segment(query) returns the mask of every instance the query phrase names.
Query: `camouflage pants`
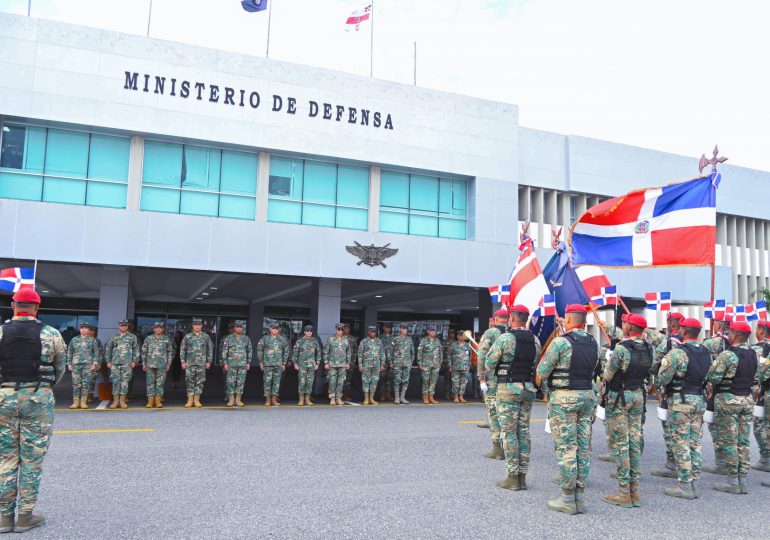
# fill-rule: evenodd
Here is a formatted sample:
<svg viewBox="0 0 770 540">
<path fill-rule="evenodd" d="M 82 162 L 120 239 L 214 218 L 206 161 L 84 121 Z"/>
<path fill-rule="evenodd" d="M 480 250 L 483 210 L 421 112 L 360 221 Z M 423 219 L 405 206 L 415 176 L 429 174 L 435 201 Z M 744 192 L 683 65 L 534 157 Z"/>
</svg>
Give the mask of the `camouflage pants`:
<svg viewBox="0 0 770 540">
<path fill-rule="evenodd" d="M 750 467 L 750 437 L 753 403 L 750 396 L 735 396 L 731 394 L 718 394 L 715 399 L 715 408 L 719 414 L 715 418 L 715 423 L 719 422 L 718 430 L 719 434 L 718 444 L 723 454 L 727 471 L 729 475 L 734 477 L 740 474 L 748 474 Z"/>
<path fill-rule="evenodd" d="M 506 460 L 507 470 L 510 475 L 523 474 L 528 473 L 528 468 L 531 444 L 530 437 L 530 418 L 532 406 L 535 397 L 535 393 L 527 392 L 522 395 L 515 395 L 498 391 L 496 399 L 496 408 L 500 429 L 500 436 Z"/>
<path fill-rule="evenodd" d="M 313 385 L 315 377 L 315 365 L 307 368 L 300 367 L 298 371 L 298 392 L 300 395 L 305 394 L 313 394 Z"/>
<path fill-rule="evenodd" d="M 764 411 L 764 418 L 753 417 L 753 429 L 755 438 L 757 442 L 761 457 L 770 458 L 770 443 L 767 438 L 770 437 L 770 406 L 765 406 Z M 764 395 L 764 403 L 770 403 L 770 391 Z"/>
<path fill-rule="evenodd" d="M 488 390 L 484 395 L 484 402 L 493 443 L 496 443 L 500 441 L 500 425 L 498 419 L 496 407 L 496 385 L 492 386 L 488 386 Z"/>
<path fill-rule="evenodd" d="M 351 358 L 351 367 L 346 370 L 343 389 L 345 394 L 349 394 L 352 380 L 354 366 L 355 360 Z"/>
<path fill-rule="evenodd" d="M 428 365 L 421 370 L 422 380 L 422 394 L 429 394 L 433 395 L 435 391 L 435 387 L 438 379 L 438 373 L 441 366 L 435 365 Z"/>
<path fill-rule="evenodd" d="M 698 396 L 687 396 L 684 404 L 680 401 L 673 403 L 669 403 L 668 422 L 671 428 L 673 450 L 676 463 L 678 479 L 681 482 L 689 482 L 695 480 L 699 480 L 702 467 L 701 439 L 702 435 L 703 415 L 705 411 L 705 400 Z"/>
<path fill-rule="evenodd" d="M 380 390 L 384 392 L 390 392 L 393 387 L 394 379 L 394 374 L 393 367 L 389 365 L 386 365 L 383 372 L 381 373 L 379 378 L 380 382 Z"/>
<path fill-rule="evenodd" d="M 336 396 L 341 397 L 343 393 L 346 376 L 346 369 L 343 365 L 342 367 L 330 367 L 327 374 L 328 380 L 328 393 L 330 398 Z"/>
<path fill-rule="evenodd" d="M 617 470 L 617 478 L 620 485 L 628 485 L 631 480 L 637 480 L 641 477 L 642 425 L 643 398 L 641 390 L 632 391 L 627 389 L 623 394 L 625 406 L 622 399 L 616 402 L 619 392 L 609 392 L 607 401 L 605 426 L 608 432 L 611 442 L 611 453 L 614 457 Z"/>
<path fill-rule="evenodd" d="M 226 392 L 228 395 L 233 394 L 242 395 L 244 391 L 244 387 L 247 374 L 246 366 L 237 366 L 229 365 L 228 367 L 226 379 Z"/>
<path fill-rule="evenodd" d="M 34 393 L 34 388 L 23 388 L 17 391 L 13 388 L 1 388 L 0 393 L 0 516 L 13 516 L 18 501 L 18 509 L 20 513 L 28 513 L 32 511 L 37 501 L 43 461 L 48 449 L 53 420 L 55 400 L 51 389 L 43 388 Z"/>
<path fill-rule="evenodd" d="M 549 396 L 549 420 L 558 463 L 560 468 L 560 487 L 564 489 L 585 488 L 590 472 L 592 424 L 596 407 L 596 396 L 593 390 L 555 390 Z"/>
<path fill-rule="evenodd" d="M 380 367 L 378 363 L 374 365 L 364 365 L 362 373 L 362 391 L 365 393 L 374 393 L 377 388 L 380 376 Z"/>
<path fill-rule="evenodd" d="M 95 373 L 91 370 L 92 364 L 79 364 L 72 366 L 72 371 L 73 399 L 77 399 L 81 397 L 87 398 L 91 388 L 91 383 Z"/>
<path fill-rule="evenodd" d="M 281 378 L 283 371 L 281 366 L 269 366 L 265 365 L 263 372 L 264 396 L 267 397 L 272 395 L 277 397 L 279 394 Z"/>
<path fill-rule="evenodd" d="M 110 371 L 110 381 L 112 385 L 112 389 L 113 395 L 127 395 L 129 388 L 129 383 L 133 376 L 133 369 L 128 365 L 116 365 L 114 363 Z"/>
<path fill-rule="evenodd" d="M 147 367 L 146 376 L 146 382 L 147 396 L 156 396 L 163 397 L 164 393 L 164 389 L 167 372 L 167 367 Z"/>
<path fill-rule="evenodd" d="M 411 365 L 401 365 L 395 364 L 393 370 L 393 387 L 395 393 L 406 392 L 409 382 Z"/>
<path fill-rule="evenodd" d="M 468 370 L 461 370 L 459 371 L 452 371 L 451 377 L 452 385 L 452 393 L 456 396 L 464 396 L 466 390 L 468 375 Z"/>
<path fill-rule="evenodd" d="M 188 364 L 185 375 L 185 379 L 187 395 L 201 395 L 202 393 L 206 377 L 206 368 L 202 365 L 192 365 Z"/>
</svg>

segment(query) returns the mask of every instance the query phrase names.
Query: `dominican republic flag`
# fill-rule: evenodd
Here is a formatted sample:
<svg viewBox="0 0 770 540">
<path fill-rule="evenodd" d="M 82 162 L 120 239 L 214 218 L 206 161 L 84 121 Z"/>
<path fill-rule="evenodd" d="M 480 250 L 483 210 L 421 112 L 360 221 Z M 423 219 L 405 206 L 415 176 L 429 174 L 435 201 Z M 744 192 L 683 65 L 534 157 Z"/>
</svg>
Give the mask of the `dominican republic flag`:
<svg viewBox="0 0 770 540">
<path fill-rule="evenodd" d="M 763 301 L 759 301 L 754 304 L 754 309 L 759 319 L 766 320 L 767 318 L 767 310 L 766 303 L 763 299 Z"/>
<path fill-rule="evenodd" d="M 725 315 L 726 301 L 724 300 L 715 300 L 715 301 L 704 304 L 704 317 L 708 319 L 723 320 Z"/>
<path fill-rule="evenodd" d="M 539 316 L 554 316 L 557 314 L 556 312 L 555 295 L 551 294 L 547 294 L 541 299 L 539 311 Z"/>
<path fill-rule="evenodd" d="M 610 286 L 602 288 L 602 297 L 605 305 L 618 305 L 618 300 L 617 287 L 615 284 Z"/>
<path fill-rule="evenodd" d="M 645 293 L 645 300 L 647 304 L 647 309 L 654 310 L 667 311 L 671 310 L 671 292 L 652 292 L 650 293 Z"/>
<path fill-rule="evenodd" d="M 356 10 L 347 18 L 346 23 L 345 30 L 350 31 L 351 29 L 355 29 L 355 31 L 359 31 L 361 23 L 366 21 L 370 19 L 371 12 L 373 7 L 369 5 L 362 9 Z"/>
<path fill-rule="evenodd" d="M 267 8 L 268 0 L 242 0 L 241 4 L 244 10 L 248 12 L 256 12 L 263 11 Z"/>
<path fill-rule="evenodd" d="M 527 237 L 520 247 L 520 254 L 509 280 L 510 293 L 506 303 L 509 307 L 516 304 L 525 305 L 532 314 L 538 309 L 541 299 L 550 292 L 535 253 L 532 239 Z"/>
<path fill-rule="evenodd" d="M 587 295 L 596 306 L 605 305 L 602 293 L 602 288 L 612 286 L 607 277 L 599 267 L 589 265 L 575 267 L 575 272 L 579 279 Z"/>
<path fill-rule="evenodd" d="M 711 265 L 715 263 L 716 191 L 720 178 L 718 172 L 712 175 L 659 188 L 644 188 L 603 202 L 587 210 L 578 220 L 570 232 L 572 263 L 578 265 L 595 265 L 607 267 L 643 267 L 689 265 Z"/>
<path fill-rule="evenodd" d="M 734 306 L 728 306 L 727 313 L 731 315 L 733 321 L 738 322 L 748 322 L 748 315 L 747 311 L 746 306 L 742 305 L 736 305 Z"/>
<path fill-rule="evenodd" d="M 493 302 L 505 302 L 510 295 L 510 285 L 497 285 L 489 288 L 488 287 L 491 298 Z"/>
<path fill-rule="evenodd" d="M 15 267 L 0 270 L 0 289 L 12 292 L 14 293 L 21 289 L 34 289 L 35 285 L 35 273 L 34 268 L 24 268 Z"/>
</svg>

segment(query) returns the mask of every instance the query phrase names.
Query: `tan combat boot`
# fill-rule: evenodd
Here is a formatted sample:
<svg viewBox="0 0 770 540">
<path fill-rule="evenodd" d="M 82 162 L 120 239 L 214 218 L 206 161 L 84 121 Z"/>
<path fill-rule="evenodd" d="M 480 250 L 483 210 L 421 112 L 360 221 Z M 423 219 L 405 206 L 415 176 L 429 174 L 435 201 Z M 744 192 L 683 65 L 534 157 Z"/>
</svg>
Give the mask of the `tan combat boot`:
<svg viewBox="0 0 770 540">
<path fill-rule="evenodd" d="M 187 401 L 184 406 L 186 408 L 191 408 L 193 405 L 193 401 L 194 397 L 193 394 L 188 394 L 188 398 Z"/>
<path fill-rule="evenodd" d="M 88 404 L 89 402 L 86 395 L 85 397 L 85 395 L 81 397 L 80 406 L 81 409 L 87 409 L 89 408 Z"/>
<path fill-rule="evenodd" d="M 629 485 L 630 493 L 631 500 L 634 507 L 641 507 L 640 492 L 640 485 L 638 480 L 631 480 Z"/>
<path fill-rule="evenodd" d="M 163 403 L 163 399 L 162 396 L 158 395 L 156 395 L 155 403 L 155 407 L 158 408 L 162 408 L 164 407 Z"/>
<path fill-rule="evenodd" d="M 265 401 L 264 405 L 268 407 L 272 406 L 272 401 L 269 395 L 265 396 Z"/>
<path fill-rule="evenodd" d="M 154 408 L 155 400 L 154 396 L 149 396 L 148 395 L 147 400 L 146 408 Z"/>
<path fill-rule="evenodd" d="M 195 408 L 201 408 L 202 406 L 201 402 L 200 401 L 200 395 L 196 394 L 195 396 L 194 394 L 194 401 L 193 403 Z"/>
<path fill-rule="evenodd" d="M 299 394 L 298 406 L 304 406 L 304 398 L 305 400 L 304 394 Z"/>
<path fill-rule="evenodd" d="M 120 408 L 123 409 L 127 409 L 128 407 L 126 399 L 127 399 L 127 395 L 126 394 L 122 394 L 119 396 L 120 400 Z"/>
<path fill-rule="evenodd" d="M 406 394 L 406 389 L 404 389 L 401 393 L 400 403 L 403 404 L 410 404 L 410 402 L 406 400 L 405 396 Z"/>
<path fill-rule="evenodd" d="M 337 405 L 336 396 L 332 395 L 330 396 L 329 397 L 330 403 L 328 404 L 333 405 Z"/>
<path fill-rule="evenodd" d="M 423 393 L 422 396 L 423 404 L 429 404 L 428 398 L 428 394 L 427 393 Z"/>
<path fill-rule="evenodd" d="M 611 504 L 626 508 L 632 508 L 633 504 L 630 493 L 630 488 L 628 484 L 620 484 L 617 492 L 604 497 L 603 500 L 608 503 Z"/>
<path fill-rule="evenodd" d="M 305 397 L 305 402 L 307 406 L 314 406 L 314 402 L 311 401 L 311 394 L 306 394 Z"/>
<path fill-rule="evenodd" d="M 369 405 L 369 392 L 364 392 L 364 399 L 362 404 L 365 405 L 363 406 Z"/>
<path fill-rule="evenodd" d="M 119 401 L 119 395 L 113 395 L 113 402 L 109 407 L 110 409 L 114 409 L 118 408 L 120 404 Z"/>
<path fill-rule="evenodd" d="M 503 460 L 505 458 L 501 443 L 500 441 L 492 441 L 492 449 L 488 452 L 484 454 L 484 458 L 485 457 L 492 459 Z"/>
<path fill-rule="evenodd" d="M 456 403 L 460 403 L 459 397 L 460 396 L 456 395 L 455 394 L 453 402 Z"/>
<path fill-rule="evenodd" d="M 429 394 L 429 403 L 432 404 L 437 404 L 439 403 L 435 398 L 433 394 Z"/>
<path fill-rule="evenodd" d="M 374 393 L 372 392 L 370 395 L 370 405 L 378 405 L 379 402 L 375 401 L 374 397 Z"/>
<path fill-rule="evenodd" d="M 23 532 L 42 525 L 45 523 L 45 519 L 42 514 L 24 513 L 19 513 L 18 518 L 15 525 L 14 532 Z"/>
<path fill-rule="evenodd" d="M 234 395 L 232 394 L 228 394 L 228 400 L 225 406 L 229 408 L 232 408 L 234 405 Z"/>
<path fill-rule="evenodd" d="M 277 395 L 273 395 L 272 398 L 272 405 L 277 407 L 280 406 L 280 403 Z"/>
<path fill-rule="evenodd" d="M 245 403 L 242 400 L 242 395 L 240 394 L 236 394 L 235 397 L 235 405 L 239 407 L 245 407 Z"/>
<path fill-rule="evenodd" d="M 9 516 L 4 516 L 0 517 L 0 533 L 9 533 L 14 531 L 14 514 Z"/>
<path fill-rule="evenodd" d="M 75 397 L 74 396 L 72 405 L 68 408 L 73 409 L 79 409 L 80 407 L 80 399 L 79 397 Z"/>
<path fill-rule="evenodd" d="M 462 403 L 467 403 L 467 401 L 465 400 L 463 395 L 460 395 L 459 398 L 459 402 Z"/>
</svg>

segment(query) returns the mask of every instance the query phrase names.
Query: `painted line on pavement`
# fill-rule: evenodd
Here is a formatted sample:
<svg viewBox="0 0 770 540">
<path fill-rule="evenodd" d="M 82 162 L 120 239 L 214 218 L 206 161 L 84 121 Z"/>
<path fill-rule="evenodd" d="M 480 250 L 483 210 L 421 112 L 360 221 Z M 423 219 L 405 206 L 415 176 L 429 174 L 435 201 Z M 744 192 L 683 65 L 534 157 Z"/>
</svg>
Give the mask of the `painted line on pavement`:
<svg viewBox="0 0 770 540">
<path fill-rule="evenodd" d="M 109 400 L 104 400 L 100 402 L 100 403 L 96 408 L 97 410 L 101 410 L 106 409 L 109 403 Z"/>
<path fill-rule="evenodd" d="M 154 432 L 156 428 L 127 428 L 123 429 L 101 429 L 79 430 L 54 430 L 53 433 L 61 435 L 66 434 L 83 434 L 106 433 L 131 433 Z"/>
</svg>

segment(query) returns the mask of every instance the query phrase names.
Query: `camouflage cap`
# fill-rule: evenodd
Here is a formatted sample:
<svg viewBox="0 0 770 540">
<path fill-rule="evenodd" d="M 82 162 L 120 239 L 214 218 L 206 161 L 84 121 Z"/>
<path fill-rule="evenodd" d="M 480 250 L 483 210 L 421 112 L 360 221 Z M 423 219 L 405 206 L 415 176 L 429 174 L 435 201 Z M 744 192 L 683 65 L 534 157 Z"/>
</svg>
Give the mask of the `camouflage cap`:
<svg viewBox="0 0 770 540">
<path fill-rule="evenodd" d="M 81 322 L 79 326 L 81 328 L 89 328 L 90 330 L 91 326 L 90 324 L 91 323 L 83 321 L 85 322 Z"/>
<path fill-rule="evenodd" d="M 244 325 L 242 321 L 237 321 L 233 323 L 232 324 L 233 328 L 239 327 L 243 327 Z"/>
<path fill-rule="evenodd" d="M 192 323 L 193 325 L 200 324 L 202 325 L 203 323 L 202 319 L 197 317 L 196 317 L 192 319 Z"/>
<path fill-rule="evenodd" d="M 436 327 L 432 325 L 427 327 L 427 331 L 436 331 Z"/>
<path fill-rule="evenodd" d="M 303 331 L 306 332 L 311 332 L 315 329 L 314 328 L 312 325 L 306 325 L 303 327 Z"/>
<path fill-rule="evenodd" d="M 280 324 L 277 322 L 272 322 L 269 324 L 269 328 L 273 329 L 274 328 L 280 328 Z"/>
<path fill-rule="evenodd" d="M 129 321 L 125 319 L 121 320 L 118 323 L 119 326 L 127 326 L 129 323 Z"/>
<path fill-rule="evenodd" d="M 351 327 L 349 323 L 345 323 L 344 322 L 343 327 L 346 328 L 350 329 Z"/>
<path fill-rule="evenodd" d="M 335 323 L 335 330 L 340 330 L 345 328 L 345 325 L 341 323 L 337 323 L 336 325 Z"/>
<path fill-rule="evenodd" d="M 400 325 L 399 323 L 399 328 L 401 328 L 408 329 L 408 325 L 405 323 L 401 323 Z"/>
<path fill-rule="evenodd" d="M 236 324 L 231 322 L 231 323 L 228 324 L 228 329 L 234 329 L 236 325 Z"/>
<path fill-rule="evenodd" d="M 373 325 L 369 325 L 367 329 L 368 332 L 377 332 L 377 327 Z"/>
<path fill-rule="evenodd" d="M 156 327 L 164 327 L 165 325 L 166 324 L 162 321 L 156 321 L 153 326 Z"/>
<path fill-rule="evenodd" d="M 392 323 L 388 322 L 384 322 L 382 325 L 383 328 L 392 328 Z"/>
</svg>

